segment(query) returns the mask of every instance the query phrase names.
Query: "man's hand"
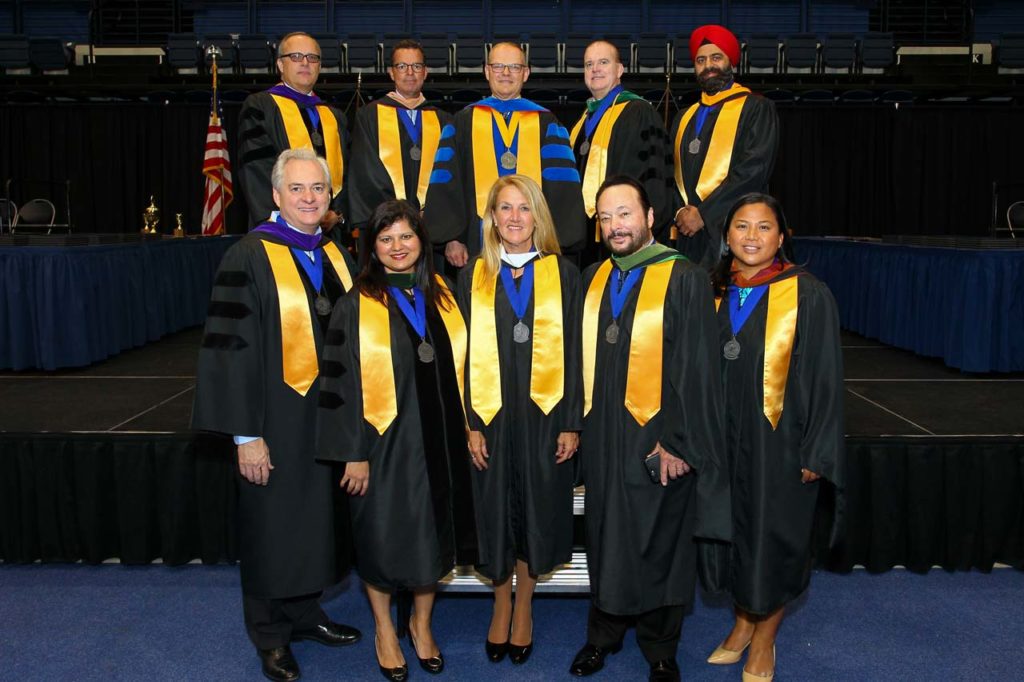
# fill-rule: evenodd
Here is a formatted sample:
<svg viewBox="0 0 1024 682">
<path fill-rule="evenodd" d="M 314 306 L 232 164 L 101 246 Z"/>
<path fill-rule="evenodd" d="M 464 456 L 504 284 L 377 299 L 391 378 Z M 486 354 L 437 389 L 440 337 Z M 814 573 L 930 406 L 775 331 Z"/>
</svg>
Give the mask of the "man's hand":
<svg viewBox="0 0 1024 682">
<path fill-rule="evenodd" d="M 805 484 L 811 482 L 818 480 L 820 477 L 820 475 L 809 470 L 805 468 L 801 468 L 801 482 Z"/>
<path fill-rule="evenodd" d="M 321 228 L 324 232 L 328 232 L 335 227 L 336 224 L 341 221 L 342 218 L 340 214 L 332 210 L 328 209 L 320 223 Z"/>
<path fill-rule="evenodd" d="M 365 461 L 347 462 L 345 466 L 345 472 L 343 477 L 340 482 L 341 489 L 352 495 L 358 495 L 362 496 L 366 494 L 368 488 L 369 470 L 369 462 Z"/>
<path fill-rule="evenodd" d="M 575 432 L 560 432 L 557 438 L 556 465 L 571 459 L 578 449 L 579 443 L 579 434 Z"/>
<path fill-rule="evenodd" d="M 237 446 L 239 469 L 242 476 L 251 483 L 259 485 L 267 485 L 271 470 L 274 468 L 270 460 L 268 447 L 262 437 Z"/>
<path fill-rule="evenodd" d="M 675 216 L 675 223 L 681 235 L 691 237 L 704 227 L 704 222 L 699 210 L 696 206 L 688 205 L 680 209 Z"/>
<path fill-rule="evenodd" d="M 677 479 L 687 474 L 691 471 L 691 467 L 682 459 L 675 456 L 670 453 L 658 442 L 655 447 L 648 456 L 659 455 L 661 468 L 661 475 L 660 477 L 662 486 L 667 486 L 669 481 Z"/>
<path fill-rule="evenodd" d="M 468 261 L 468 250 L 464 244 L 456 240 L 452 240 L 447 243 L 445 250 L 445 257 L 450 265 L 460 268 L 465 266 Z"/>
<path fill-rule="evenodd" d="M 489 456 L 485 437 L 482 432 L 472 430 L 468 432 L 468 445 L 473 465 L 480 471 L 486 470 L 488 467 L 487 460 Z"/>
</svg>

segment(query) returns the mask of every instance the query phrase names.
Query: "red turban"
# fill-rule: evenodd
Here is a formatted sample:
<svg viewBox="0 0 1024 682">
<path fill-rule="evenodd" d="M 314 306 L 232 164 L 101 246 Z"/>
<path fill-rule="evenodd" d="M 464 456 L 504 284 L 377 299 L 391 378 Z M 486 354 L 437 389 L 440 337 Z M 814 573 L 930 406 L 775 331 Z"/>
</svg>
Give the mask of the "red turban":
<svg viewBox="0 0 1024 682">
<path fill-rule="evenodd" d="M 691 59 L 695 60 L 699 48 L 707 42 L 714 44 L 728 57 L 733 67 L 738 68 L 740 60 L 740 45 L 734 34 L 724 27 L 719 25 L 709 24 L 698 28 L 691 34 L 689 44 Z"/>
</svg>

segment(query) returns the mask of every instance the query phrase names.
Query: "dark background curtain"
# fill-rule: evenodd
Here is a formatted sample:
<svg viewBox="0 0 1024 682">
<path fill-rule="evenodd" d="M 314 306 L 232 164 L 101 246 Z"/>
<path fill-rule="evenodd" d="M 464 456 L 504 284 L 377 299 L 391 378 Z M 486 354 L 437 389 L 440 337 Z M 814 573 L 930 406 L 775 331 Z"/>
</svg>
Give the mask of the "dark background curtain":
<svg viewBox="0 0 1024 682">
<path fill-rule="evenodd" d="M 959 234 L 987 236 L 991 221 L 991 184 L 1024 180 L 1021 164 L 1024 154 L 1024 113 L 1017 106 L 999 105 L 822 106 L 801 104 L 779 106 L 781 129 L 779 155 L 770 188 L 782 201 L 794 232 L 805 235 Z M 0 179 L 15 178 L 13 198 L 19 205 L 32 197 L 30 181 L 72 181 L 72 217 L 77 232 L 129 232 L 141 229 L 141 215 L 152 193 L 163 212 L 161 230 L 173 229 L 175 213 L 182 213 L 185 229 L 195 232 L 200 224 L 203 184 L 201 165 L 209 110 L 205 104 L 71 103 L 39 105 L 7 104 L 0 107 Z M 235 174 L 235 202 L 229 207 L 229 232 L 245 232 L 247 215 Z M 235 122 L 241 105 L 232 102 L 224 105 L 224 120 L 233 162 L 238 162 Z M 569 125 L 578 117 L 578 107 L 564 107 L 555 112 Z"/>
</svg>

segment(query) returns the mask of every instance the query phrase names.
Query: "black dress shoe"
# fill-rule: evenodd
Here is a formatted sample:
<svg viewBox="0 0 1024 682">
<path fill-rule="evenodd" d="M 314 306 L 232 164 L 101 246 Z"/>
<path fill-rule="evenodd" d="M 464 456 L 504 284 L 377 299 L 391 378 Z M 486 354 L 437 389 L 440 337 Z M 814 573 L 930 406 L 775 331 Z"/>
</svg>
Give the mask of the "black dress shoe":
<svg viewBox="0 0 1024 682">
<path fill-rule="evenodd" d="M 530 643 L 524 646 L 509 644 L 508 649 L 508 653 L 509 659 L 512 663 L 517 665 L 525 663 L 528 659 L 532 651 L 533 645 L 531 641 Z"/>
<path fill-rule="evenodd" d="M 408 634 L 410 643 L 422 668 L 429 673 L 434 674 L 440 674 L 444 668 L 444 661 L 443 656 L 439 650 L 437 656 L 426 658 L 420 658 L 417 650 L 411 627 L 410 626 Z"/>
<path fill-rule="evenodd" d="M 509 640 L 502 643 L 494 643 L 487 639 L 485 645 L 485 650 L 488 658 L 492 663 L 497 663 L 503 660 L 509 651 Z"/>
<path fill-rule="evenodd" d="M 276 682 L 292 682 L 300 678 L 300 672 L 299 667 L 291 651 L 288 645 L 270 649 L 259 649 L 258 653 L 262 663 L 262 672 L 267 678 Z"/>
<path fill-rule="evenodd" d="M 622 646 L 621 642 L 609 647 L 599 647 L 588 643 L 577 653 L 570 668 L 569 672 L 574 675 L 581 677 L 588 676 L 597 672 L 603 668 L 605 659 L 607 655 L 616 653 L 621 650 Z"/>
<path fill-rule="evenodd" d="M 310 630 L 293 633 L 292 641 L 311 640 L 329 646 L 343 646 L 353 644 L 361 638 L 361 632 L 353 627 L 329 621 Z"/>
<path fill-rule="evenodd" d="M 649 682 L 680 682 L 680 672 L 677 664 L 674 659 L 665 659 L 651 664 L 650 669 Z"/>
</svg>

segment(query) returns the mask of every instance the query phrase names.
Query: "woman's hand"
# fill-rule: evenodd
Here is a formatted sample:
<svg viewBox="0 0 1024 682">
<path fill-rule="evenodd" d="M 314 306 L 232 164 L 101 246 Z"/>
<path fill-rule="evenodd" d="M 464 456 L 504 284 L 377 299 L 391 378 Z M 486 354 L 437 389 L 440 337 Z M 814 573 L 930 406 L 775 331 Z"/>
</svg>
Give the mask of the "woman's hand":
<svg viewBox="0 0 1024 682">
<path fill-rule="evenodd" d="M 369 462 L 365 461 L 347 462 L 345 466 L 345 472 L 343 477 L 340 482 L 340 487 L 351 495 L 358 495 L 362 496 L 366 494 L 368 488 L 369 470 Z"/>
<path fill-rule="evenodd" d="M 805 468 L 801 468 L 801 482 L 805 484 L 811 482 L 817 481 L 820 477 L 820 475 L 809 470 Z"/>
<path fill-rule="evenodd" d="M 556 461 L 556 465 L 571 459 L 578 449 L 579 443 L 579 434 L 576 432 L 560 432 L 557 438 Z"/>
<path fill-rule="evenodd" d="M 487 460 L 489 456 L 485 437 L 482 432 L 470 430 L 468 436 L 468 446 L 473 464 L 478 470 L 482 471 L 488 468 Z"/>
</svg>

